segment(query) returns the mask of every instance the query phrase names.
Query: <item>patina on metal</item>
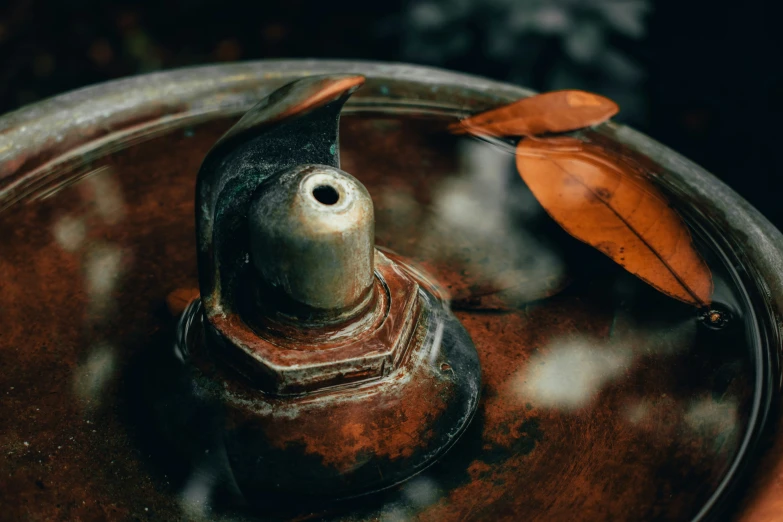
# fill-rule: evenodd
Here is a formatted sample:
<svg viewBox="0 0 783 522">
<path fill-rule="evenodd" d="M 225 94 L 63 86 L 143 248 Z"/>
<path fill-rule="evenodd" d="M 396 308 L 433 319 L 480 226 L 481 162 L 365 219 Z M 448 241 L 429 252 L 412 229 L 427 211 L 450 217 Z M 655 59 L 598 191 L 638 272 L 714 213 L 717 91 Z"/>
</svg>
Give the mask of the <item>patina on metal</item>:
<svg viewBox="0 0 783 522">
<path fill-rule="evenodd" d="M 254 198 L 249 214 L 250 226 L 251 258 L 260 278 L 266 283 L 267 291 L 280 296 L 274 308 L 281 312 L 282 300 L 289 301 L 289 313 L 298 316 L 300 320 L 327 320 L 327 315 L 335 315 L 331 320 L 339 321 L 360 312 L 372 295 L 374 276 L 374 211 L 371 197 L 364 186 L 350 175 L 335 168 L 316 165 L 302 165 L 279 175 L 278 179 Z"/>
<path fill-rule="evenodd" d="M 766 428 L 778 421 L 774 406 L 780 387 L 779 357 L 783 271 L 780 233 L 736 194 L 693 163 L 627 127 L 610 123 L 581 135 L 648 162 L 654 180 L 708 229 L 716 232 L 748 291 L 762 340 L 747 369 L 735 367 L 725 343 L 697 354 L 672 351 L 661 365 L 649 357 L 630 374 L 621 374 L 594 402 L 577 411 L 556 410 L 510 393 L 515 371 L 534 368 L 554 340 L 574 334 L 607 339 L 623 330 L 603 303 L 612 286 L 586 284 L 578 277 L 569 290 L 537 303 L 478 311 L 471 302 L 456 314 L 479 347 L 482 365 L 482 399 L 475 419 L 451 451 L 418 476 L 384 492 L 346 502 L 333 510 L 304 507 L 302 495 L 256 495 L 268 486 L 237 443 L 258 444 L 258 430 L 246 430 L 247 440 L 225 437 L 250 410 L 272 411 L 271 405 L 254 400 L 259 392 L 202 343 L 198 301 L 184 316 L 190 323 L 177 347 L 194 347 L 192 353 L 170 351 L 176 321 L 165 312 L 164 300 L 172 290 L 197 286 L 192 184 L 202 158 L 242 113 L 282 85 L 313 74 L 362 74 L 368 82 L 347 102 L 342 123 L 342 167 L 359 178 L 375 199 L 377 243 L 422 262 L 441 284 L 468 296 L 479 281 L 461 256 L 446 262 L 437 257 L 429 230 L 407 217 L 433 213 L 435 195 L 460 172 L 457 151 L 464 143 L 444 131 L 457 118 L 529 95 L 525 88 L 423 67 L 351 62 L 279 61 L 192 68 L 111 82 L 51 99 L 0 118 L 0 203 L 3 231 L 0 242 L 3 335 L 0 339 L 0 371 L 3 514 L 13 520 L 40 518 L 48 520 L 203 519 L 253 520 L 287 516 L 276 510 L 295 506 L 294 519 L 381 520 L 403 516 L 421 520 L 617 519 L 726 520 L 741 507 L 741 521 L 768 521 L 780 512 L 783 437 L 760 462 Z M 344 416 L 329 419 L 301 416 L 278 422 L 271 450 L 307 449 L 316 465 L 350 466 L 345 452 L 325 453 L 317 441 L 299 438 L 302 418 L 344 430 L 343 447 L 385 441 L 366 437 Z M 704 399 L 722 401 L 727 394 L 742 400 L 738 410 L 748 421 L 736 423 L 721 408 L 697 411 L 722 421 L 696 436 L 683 429 L 682 418 Z M 109 220 L 95 191 L 113 182 L 122 189 L 121 217 Z M 236 494 L 230 503 L 259 502 L 255 513 L 214 513 L 218 485 Z M 404 407 L 379 413 L 376 432 L 405 434 Z M 116 285 L 104 295 L 88 276 L 118 257 Z M 82 222 L 88 234 L 80 246 L 61 242 L 60 225 Z M 698 334 L 743 342 L 735 330 L 742 316 L 721 331 L 700 327 Z M 627 406 L 639 398 L 650 399 L 652 408 L 639 424 Z M 282 457 L 268 469 L 287 480 L 289 472 Z M 97 297 L 105 297 L 111 307 L 95 320 Z M 667 306 L 652 296 L 647 313 L 652 317 Z M 510 197 L 522 196 L 518 176 L 508 186 Z M 414 207 L 397 205 L 399 193 L 412 196 Z M 735 438 L 737 450 L 725 453 L 727 431 Z M 453 243 L 461 240 L 447 228 L 441 232 Z M 731 388 L 704 388 L 705 379 Z M 95 369 L 112 369 L 102 382 Z M 313 490 L 305 480 L 299 494 Z"/>
<path fill-rule="evenodd" d="M 357 75 L 311 76 L 284 86 L 254 107 L 217 143 L 204 160 L 198 177 L 196 207 L 201 302 L 190 306 L 181 321 L 177 353 L 184 367 L 196 373 L 186 388 L 202 390 L 184 403 L 201 404 L 199 397 L 210 396 L 204 415 L 224 418 L 228 428 L 214 436 L 226 437 L 231 472 L 247 499 L 283 494 L 334 499 L 375 491 L 403 481 L 438 459 L 458 438 L 472 418 L 478 404 L 481 375 L 476 350 L 466 331 L 427 285 L 428 276 L 375 250 L 373 205 L 369 193 L 357 179 L 339 169 L 338 123 L 341 106 L 364 79 Z M 364 442 L 346 446 L 346 426 Z M 168 414 L 159 420 L 184 435 L 187 426 L 171 426 Z M 290 443 L 304 439 L 306 448 Z M 176 397 L 190 396 L 184 389 Z"/>
</svg>

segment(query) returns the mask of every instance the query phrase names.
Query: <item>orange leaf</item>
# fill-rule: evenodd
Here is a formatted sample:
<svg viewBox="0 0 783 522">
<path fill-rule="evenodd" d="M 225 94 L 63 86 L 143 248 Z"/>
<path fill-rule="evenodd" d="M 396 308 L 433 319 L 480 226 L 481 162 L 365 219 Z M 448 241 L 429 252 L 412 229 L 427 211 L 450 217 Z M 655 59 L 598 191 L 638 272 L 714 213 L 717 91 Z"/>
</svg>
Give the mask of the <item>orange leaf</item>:
<svg viewBox="0 0 783 522">
<path fill-rule="evenodd" d="M 525 98 L 510 104 L 470 117 L 450 126 L 451 130 L 458 134 L 465 133 L 480 134 L 496 136 L 530 136 L 548 133 L 566 132 L 593 125 L 606 121 L 619 111 L 618 105 L 610 99 L 594 94 L 577 90 L 565 90 L 545 93 Z"/>
<path fill-rule="evenodd" d="M 555 221 L 574 237 L 596 248 L 629 271 L 665 294 L 685 302 L 700 306 L 709 304 L 713 289 L 711 272 L 693 245 L 689 231 L 679 216 L 650 182 L 639 175 L 627 164 L 612 157 L 603 150 L 572 138 L 523 139 L 517 147 L 517 170 L 539 202 Z"/>
</svg>

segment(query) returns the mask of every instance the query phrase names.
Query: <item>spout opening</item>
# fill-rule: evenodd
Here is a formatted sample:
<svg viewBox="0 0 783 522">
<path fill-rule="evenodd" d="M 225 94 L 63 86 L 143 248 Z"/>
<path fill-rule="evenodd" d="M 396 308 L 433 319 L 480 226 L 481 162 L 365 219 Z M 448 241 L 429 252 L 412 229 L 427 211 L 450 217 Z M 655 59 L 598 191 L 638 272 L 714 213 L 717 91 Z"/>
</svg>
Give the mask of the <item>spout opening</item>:
<svg viewBox="0 0 783 522">
<path fill-rule="evenodd" d="M 335 188 L 330 185 L 319 185 L 314 188 L 312 192 L 313 197 L 320 203 L 324 205 L 331 206 L 337 203 L 340 198 L 340 194 Z"/>
</svg>

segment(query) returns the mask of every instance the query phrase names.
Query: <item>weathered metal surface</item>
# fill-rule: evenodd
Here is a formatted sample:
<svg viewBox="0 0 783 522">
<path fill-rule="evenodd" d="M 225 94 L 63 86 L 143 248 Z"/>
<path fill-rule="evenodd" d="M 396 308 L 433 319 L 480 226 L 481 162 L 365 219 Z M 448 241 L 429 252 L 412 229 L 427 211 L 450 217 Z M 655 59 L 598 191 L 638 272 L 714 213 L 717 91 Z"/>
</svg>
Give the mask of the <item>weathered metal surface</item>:
<svg viewBox="0 0 783 522">
<path fill-rule="evenodd" d="M 364 81 L 361 77 L 341 75 L 300 79 L 277 90 L 246 114 L 210 151 L 198 172 L 196 218 L 201 305 L 189 308 L 180 324 L 179 343 L 172 354 L 182 365 L 153 361 L 151 368 L 168 367 L 166 374 L 149 376 L 152 383 L 170 378 L 183 386 L 147 387 L 151 402 L 166 404 L 158 418 L 162 434 L 172 434 L 171 446 L 192 431 L 193 416 L 177 424 L 177 411 L 196 411 L 197 421 L 225 427 L 210 432 L 209 445 L 225 445 L 230 464 L 224 471 L 255 505 L 280 495 L 332 499 L 372 492 L 402 482 L 442 456 L 466 428 L 478 405 L 481 374 L 474 344 L 447 307 L 383 254 L 375 253 L 373 202 L 360 181 L 339 170 L 339 113 L 348 96 Z M 225 371 L 213 361 L 223 361 L 239 372 Z M 359 442 L 344 444 L 352 433 Z"/>
<path fill-rule="evenodd" d="M 205 446 L 225 454 L 228 460 L 218 469 L 208 465 L 200 470 L 205 474 L 231 477 L 248 503 L 293 514 L 310 505 L 379 490 L 401 482 L 430 465 L 450 448 L 474 414 L 478 398 L 478 359 L 471 340 L 457 320 L 430 295 L 422 294 L 423 317 L 415 324 L 409 353 L 384 379 L 377 379 L 360 386 L 334 388 L 294 397 L 274 397 L 258 393 L 257 388 L 238 378 L 195 338 L 168 351 L 160 351 L 143 372 L 145 394 L 150 400 L 146 415 L 158 426 L 157 444 L 176 449 L 185 434 L 192 433 L 198 424 L 216 427 L 200 434 L 197 448 L 178 448 L 183 462 L 197 462 Z M 200 314 L 198 307 L 187 310 L 184 321 Z M 189 335 L 199 337 L 199 329 Z"/>
<path fill-rule="evenodd" d="M 300 320 L 326 319 L 323 313 L 338 314 L 333 320 L 357 314 L 370 298 L 374 280 L 374 212 L 370 195 L 357 179 L 338 169 L 312 165 L 302 165 L 279 175 L 276 182 L 256 195 L 248 213 L 252 261 L 261 279 L 273 291 L 298 308 L 309 309 L 307 315 L 300 315 Z M 296 315 L 296 309 L 288 312 Z"/>
<path fill-rule="evenodd" d="M 364 313 L 354 319 L 332 325 L 298 325 L 289 321 L 276 321 L 274 317 L 245 314 L 245 320 L 237 314 L 224 315 L 218 314 L 212 319 L 215 329 L 224 335 L 212 339 L 221 346 L 220 355 L 263 390 L 278 395 L 290 395 L 354 382 L 377 379 L 388 375 L 398 367 L 411 349 L 412 337 L 421 312 L 418 285 L 382 254 L 376 253 L 376 275 L 372 300 Z"/>
<path fill-rule="evenodd" d="M 226 456 L 214 448 L 199 445 L 201 425 L 174 450 L 199 449 L 202 460 L 185 466 L 144 429 L 150 417 L 134 417 L 139 396 L 129 393 L 134 365 L 145 352 L 165 348 L 173 330 L 172 318 L 159 310 L 169 291 L 196 285 L 191 177 L 210 145 L 231 125 L 227 121 L 165 135 L 103 158 L 94 134 L 64 136 L 94 152 L 87 158 L 65 146 L 45 152 L 45 141 L 30 140 L 32 155 L 23 155 L 25 132 L 51 136 L 81 127 L 87 120 L 49 110 L 64 100 L 56 100 L 13 115 L 8 121 L 38 130 L 5 129 L 16 145 L 2 150 L 10 176 L 0 181 L 4 207 L 22 193 L 47 194 L 57 166 L 91 164 L 100 171 L 48 199 L 12 207 L 1 215 L 0 250 L 0 311 L 5 329 L 0 349 L 0 382 L 1 498 L 8 519 L 194 519 L 213 515 L 215 483 L 227 478 L 203 473 Z M 503 299 L 503 314 L 469 308 L 457 314 L 479 346 L 485 381 L 478 419 L 447 458 L 412 481 L 370 500 L 328 509 L 303 508 L 302 516 L 317 519 L 330 514 L 348 520 L 403 516 L 419 520 L 536 518 L 581 520 L 727 517 L 738 506 L 736 494 L 725 494 L 754 469 L 758 438 L 764 415 L 778 385 L 777 358 L 737 369 L 726 347 L 693 354 L 671 351 L 663 366 L 649 350 L 579 411 L 549 407 L 514 394 L 513 371 L 537 363 L 553 350 L 552 340 L 590 333 L 597 339 L 611 339 L 613 330 L 605 279 L 589 285 L 577 274 L 568 290 L 547 301 L 516 309 Z M 406 246 L 427 244 L 415 225 L 432 212 L 434 187 L 460 169 L 454 162 L 454 144 L 440 133 L 446 125 L 351 117 L 344 122 L 344 169 L 358 173 L 377 203 L 379 243 L 406 254 Z M 624 127 L 610 126 L 600 132 L 654 158 L 663 173 L 656 180 L 694 206 L 742 252 L 735 265 L 751 272 L 745 283 L 769 289 L 753 295 L 754 306 L 771 308 L 771 325 L 763 346 L 779 347 L 777 303 L 781 300 L 780 234 L 733 192 L 676 154 Z M 165 95 L 170 101 L 183 93 L 215 103 L 210 87 L 197 94 L 169 79 L 181 73 L 195 83 L 231 81 L 210 69 L 155 76 L 154 81 L 167 82 L 168 91 L 153 90 L 148 79 L 133 80 L 140 95 L 113 95 L 130 82 L 70 95 L 83 110 L 105 111 L 121 136 L 158 128 L 160 120 L 128 117 L 140 104 Z M 492 288 L 473 270 L 469 252 L 449 252 L 452 258 L 436 255 L 435 246 L 416 260 L 471 300 L 470 288 Z M 773 520 L 781 487 L 776 478 L 781 452 L 770 453 L 742 506 L 745 520 Z M 471 89 L 495 88 L 487 81 L 423 70 L 410 93 L 426 92 L 442 78 L 446 89 L 465 89 L 442 106 L 458 112 L 491 96 Z M 720 421 L 695 433 L 690 428 L 695 412 L 714 412 Z M 261 83 L 253 78 L 225 99 L 250 100 Z M 732 385 L 715 395 L 701 386 L 712 375 Z M 628 407 L 647 397 L 652 401 L 646 414 L 636 418 Z M 123 196 L 118 204 L 94 197 L 108 186 Z M 391 78 L 396 69 L 385 66 L 392 94 L 405 81 Z M 500 86 L 509 100 L 525 92 L 509 86 Z M 239 65 L 258 74 L 264 64 Z M 728 410 L 725 397 L 743 397 Z M 225 519 L 246 519 L 246 515 L 231 513 Z M 459 240 L 459 230 L 441 230 Z M 371 76 L 371 66 L 355 66 Z M 759 378 L 753 386 L 744 377 Z"/>
<path fill-rule="evenodd" d="M 238 313 L 239 289 L 249 281 L 250 238 L 248 216 L 252 199 L 262 185 L 276 175 L 299 165 L 316 164 L 339 168 L 338 122 L 341 109 L 346 100 L 365 80 L 361 77 L 346 75 L 310 77 L 288 84 L 261 101 L 221 138 L 205 157 L 199 172 L 196 188 L 196 220 L 201 294 L 208 321 L 216 316 Z"/>
</svg>

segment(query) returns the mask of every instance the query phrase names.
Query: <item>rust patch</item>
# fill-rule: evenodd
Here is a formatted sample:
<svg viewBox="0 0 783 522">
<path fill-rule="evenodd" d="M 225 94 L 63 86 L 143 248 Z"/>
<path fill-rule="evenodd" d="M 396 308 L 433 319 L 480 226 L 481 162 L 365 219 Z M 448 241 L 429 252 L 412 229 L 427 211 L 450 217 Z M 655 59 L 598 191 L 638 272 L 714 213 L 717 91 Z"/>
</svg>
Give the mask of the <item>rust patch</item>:
<svg viewBox="0 0 783 522">
<path fill-rule="evenodd" d="M 324 409 L 306 408 L 295 419 L 276 419 L 264 432 L 274 446 L 284 449 L 292 444 L 298 443 L 303 445 L 306 453 L 319 456 L 325 466 L 331 466 L 343 473 L 349 472 L 369 456 L 385 458 L 392 460 L 411 457 L 415 451 L 426 448 L 433 434 L 431 427 L 446 408 L 448 387 L 429 374 L 420 366 L 418 371 L 413 372 L 402 385 L 391 384 L 378 389 L 374 394 L 360 401 L 350 401 L 337 405 L 335 398 L 324 398 L 325 405 Z"/>
<path fill-rule="evenodd" d="M 287 395 L 320 389 L 357 381 L 383 377 L 398 368 L 410 350 L 411 339 L 421 312 L 417 285 L 402 270 L 380 253 L 376 253 L 376 293 L 378 297 L 365 315 L 336 329 L 330 326 L 325 328 L 295 328 L 289 325 L 260 320 L 258 328 L 252 328 L 236 314 L 207 316 L 210 323 L 234 344 L 225 345 L 221 351 L 223 357 L 268 393 Z"/>
<path fill-rule="evenodd" d="M 143 452 L 121 412 L 124 406 L 118 380 L 133 358 L 147 348 L 155 332 L 173 327 L 164 300 L 173 289 L 196 286 L 193 186 L 200 159 L 232 122 L 217 122 L 196 128 L 192 138 L 177 131 L 95 161 L 117 171 L 127 211 L 122 221 L 108 225 L 74 187 L 67 187 L 50 199 L 12 208 L 0 215 L 0 313 L 4 329 L 0 342 L 0 447 L 0 497 L 8 519 L 77 520 L 190 519 L 180 503 L 183 484 L 157 468 L 155 458 Z M 613 317 L 603 299 L 606 280 L 577 280 L 567 291 L 547 301 L 501 314 L 460 311 L 456 313 L 479 348 L 485 386 L 475 435 L 467 436 L 445 456 L 441 464 L 414 479 L 429 479 L 436 487 L 431 503 L 405 513 L 411 520 L 607 520 L 684 519 L 705 502 L 732 461 L 734 442 L 705 431 L 694 435 L 684 420 L 691 402 L 704 399 L 689 389 L 691 381 L 720 368 L 728 351 L 694 361 L 688 351 L 674 350 L 663 355 L 641 352 L 637 359 L 580 408 L 569 410 L 545 407 L 530 398 L 514 394 L 514 374 L 525 369 L 537 354 L 550 353 L 553 341 L 587 333 L 598 340 L 608 337 Z M 443 121 L 383 119 L 351 116 L 342 120 L 343 169 L 357 174 L 376 199 L 378 243 L 421 261 L 442 281 L 448 276 L 451 286 L 468 289 L 483 275 L 469 272 L 468 256 L 444 258 L 426 241 L 423 217 L 431 211 L 438 184 L 458 171 L 454 138 L 442 138 Z M 106 295 L 113 309 L 99 322 L 90 322 L 88 286 L 83 265 L 88 249 L 108 242 L 134 254 L 132 263 Z M 768 458 L 743 511 L 748 520 L 770 520 L 775 512 L 782 452 L 778 443 Z M 115 374 L 89 401 L 75 393 L 76 371 L 93 361 L 90 356 L 100 344 L 113 346 Z M 79 249 L 66 250 L 51 231 L 64 215 L 84 219 L 86 233 Z M 394 200 L 379 194 L 408 193 L 404 208 L 418 219 L 403 220 Z M 282 447 L 301 441 L 293 418 L 278 442 Z M 348 520 L 378 520 L 384 515 L 382 509 L 345 514 Z M 374 449 L 388 455 L 402 455 L 401 440 Z M 390 494 L 389 506 L 405 505 L 405 485 Z M 742 399 L 746 383 L 739 379 L 724 393 Z M 436 401 L 423 405 L 416 415 L 434 414 L 438 406 Z M 363 432 L 346 427 L 358 447 L 364 445 Z M 335 466 L 349 466 L 350 458 L 330 457 Z M 540 436 L 532 437 L 529 421 L 536 421 Z M 312 455 L 320 454 L 319 442 L 310 442 Z M 378 418 L 379 426 L 392 426 L 391 419 Z M 747 411 L 747 404 L 739 401 L 738 412 Z"/>
</svg>

